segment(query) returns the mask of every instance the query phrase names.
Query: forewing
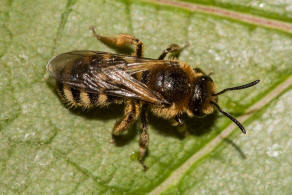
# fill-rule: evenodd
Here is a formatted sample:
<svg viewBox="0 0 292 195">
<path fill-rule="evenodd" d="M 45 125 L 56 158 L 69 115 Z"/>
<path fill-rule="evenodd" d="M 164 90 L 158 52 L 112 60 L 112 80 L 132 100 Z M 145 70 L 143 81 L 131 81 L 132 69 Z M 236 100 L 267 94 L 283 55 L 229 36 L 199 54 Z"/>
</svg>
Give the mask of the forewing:
<svg viewBox="0 0 292 195">
<path fill-rule="evenodd" d="M 74 88 L 82 88 L 91 93 L 97 93 L 101 91 L 109 95 L 120 97 L 125 97 L 144 101 L 159 105 L 168 103 L 160 94 L 150 89 L 144 84 L 132 76 L 132 74 L 149 70 L 150 67 L 148 62 L 152 60 L 146 58 L 145 60 L 133 57 L 107 53 L 90 51 L 85 50 L 83 51 L 74 51 L 58 55 L 48 62 L 47 69 L 51 76 L 57 80 Z"/>
</svg>

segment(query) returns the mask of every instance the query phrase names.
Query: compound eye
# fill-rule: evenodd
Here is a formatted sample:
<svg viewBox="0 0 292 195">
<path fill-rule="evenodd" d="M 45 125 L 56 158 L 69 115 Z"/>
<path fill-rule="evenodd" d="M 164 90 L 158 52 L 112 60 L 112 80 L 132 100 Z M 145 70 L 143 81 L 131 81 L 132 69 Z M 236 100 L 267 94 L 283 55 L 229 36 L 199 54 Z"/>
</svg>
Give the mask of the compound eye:
<svg viewBox="0 0 292 195">
<path fill-rule="evenodd" d="M 204 100 L 203 93 L 202 89 L 200 85 L 195 85 L 194 90 L 194 91 L 193 95 L 189 104 L 189 106 L 191 110 L 194 115 L 200 117 L 204 116 L 204 113 L 202 111 L 203 102 Z"/>
<path fill-rule="evenodd" d="M 202 117 L 205 116 L 205 115 L 202 110 L 208 94 L 207 85 L 208 82 L 213 80 L 210 77 L 206 76 L 202 76 L 196 80 L 194 84 L 193 93 L 193 95 L 190 101 L 189 106 L 190 109 L 194 115 L 198 117 Z"/>
</svg>

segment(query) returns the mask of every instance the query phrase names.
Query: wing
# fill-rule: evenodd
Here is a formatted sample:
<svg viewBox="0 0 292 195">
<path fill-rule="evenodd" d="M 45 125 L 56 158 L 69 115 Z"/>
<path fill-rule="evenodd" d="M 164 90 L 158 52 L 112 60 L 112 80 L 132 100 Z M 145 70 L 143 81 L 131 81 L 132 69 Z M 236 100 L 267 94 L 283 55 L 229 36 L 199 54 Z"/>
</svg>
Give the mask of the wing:
<svg viewBox="0 0 292 195">
<path fill-rule="evenodd" d="M 74 88 L 81 88 L 90 93 L 97 93 L 102 92 L 108 95 L 119 97 L 125 97 L 144 101 L 159 105 L 164 104 L 169 104 L 162 96 L 161 94 L 148 88 L 145 84 L 134 78 L 132 75 L 138 72 L 142 72 L 150 69 L 154 64 L 151 59 L 144 59 L 103 52 L 98 52 L 83 50 L 85 51 L 74 51 L 58 55 L 49 61 L 47 68 L 49 74 L 57 80 Z"/>
</svg>

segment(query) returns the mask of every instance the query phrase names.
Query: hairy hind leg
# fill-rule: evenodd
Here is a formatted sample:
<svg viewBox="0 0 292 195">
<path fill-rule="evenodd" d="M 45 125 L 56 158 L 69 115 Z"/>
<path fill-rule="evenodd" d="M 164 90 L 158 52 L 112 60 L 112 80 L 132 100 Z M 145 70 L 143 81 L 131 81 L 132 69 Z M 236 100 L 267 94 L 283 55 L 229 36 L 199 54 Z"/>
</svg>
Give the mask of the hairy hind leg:
<svg viewBox="0 0 292 195">
<path fill-rule="evenodd" d="M 134 47 L 135 45 L 135 50 L 133 54 L 132 54 L 133 56 L 142 57 L 144 52 L 143 42 L 133 36 L 128 34 L 120 34 L 117 36 L 102 36 L 97 34 L 94 27 L 92 26 L 89 28 L 92 30 L 94 37 L 95 37 L 100 41 L 106 45 L 117 48 L 128 48 L 133 45 Z"/>
</svg>

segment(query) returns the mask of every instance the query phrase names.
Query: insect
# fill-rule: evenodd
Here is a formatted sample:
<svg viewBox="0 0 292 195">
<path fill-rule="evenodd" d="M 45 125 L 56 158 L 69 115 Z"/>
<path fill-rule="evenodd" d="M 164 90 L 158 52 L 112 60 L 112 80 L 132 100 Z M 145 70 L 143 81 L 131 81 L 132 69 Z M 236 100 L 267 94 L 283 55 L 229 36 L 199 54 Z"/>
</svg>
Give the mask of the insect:
<svg viewBox="0 0 292 195">
<path fill-rule="evenodd" d="M 83 50 L 70 52 L 61 54 L 51 59 L 46 67 L 49 73 L 57 82 L 58 94 L 67 102 L 73 106 L 81 107 L 85 108 L 106 106 L 112 103 L 125 104 L 124 116 L 116 123 L 112 131 L 113 137 L 116 137 L 126 130 L 136 121 L 140 118 L 142 126 L 140 131 L 139 148 L 139 160 L 146 170 L 144 159 L 147 151 L 149 140 L 147 129 L 147 111 L 151 111 L 156 116 L 166 119 L 173 119 L 178 126 L 183 123 L 181 117 L 185 113 L 190 117 L 201 117 L 210 114 L 217 110 L 230 119 L 240 128 L 243 133 L 247 133 L 241 123 L 220 108 L 218 104 L 218 96 L 228 91 L 244 89 L 256 85 L 259 80 L 240 86 L 225 89 L 216 93 L 216 87 L 211 77 L 198 68 L 193 68 L 189 65 L 183 62 L 178 61 L 178 54 L 185 47 L 181 47 L 176 44 L 172 44 L 164 50 L 158 59 L 143 58 L 143 43 L 138 39 L 131 35 L 123 34 L 113 37 L 107 37 L 96 34 L 95 30 L 92 26 L 93 35 L 100 41 L 107 45 L 118 48 L 134 46 L 135 49 L 132 55 L 115 54 L 106 52 Z M 173 56 L 173 60 L 163 60 L 169 54 Z"/>
</svg>

